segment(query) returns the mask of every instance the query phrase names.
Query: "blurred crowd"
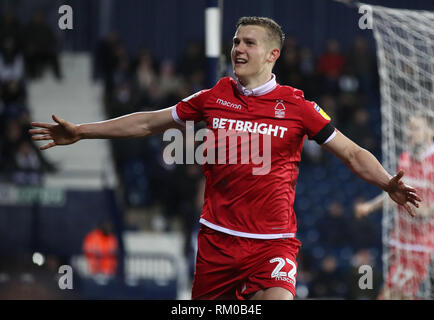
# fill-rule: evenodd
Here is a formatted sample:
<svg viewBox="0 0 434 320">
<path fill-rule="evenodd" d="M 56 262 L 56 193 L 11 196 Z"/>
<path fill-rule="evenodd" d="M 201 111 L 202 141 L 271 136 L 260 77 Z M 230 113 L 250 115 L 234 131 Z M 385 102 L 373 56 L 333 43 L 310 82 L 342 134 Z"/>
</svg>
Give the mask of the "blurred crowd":
<svg viewBox="0 0 434 320">
<path fill-rule="evenodd" d="M 333 188 L 345 189 L 345 185 L 326 185 L 325 190 L 313 190 L 321 195 L 316 204 L 308 191 L 317 179 L 334 181 L 339 178 L 349 185 L 355 185 L 346 171 L 327 171 L 331 168 L 341 168 L 344 164 L 336 164 L 316 143 L 306 140 L 302 158 L 307 169 L 301 168 L 296 200 L 296 210 L 300 225 L 300 236 L 304 246 L 300 253 L 298 279 L 301 297 L 315 298 L 322 297 L 355 298 L 376 298 L 375 290 L 362 291 L 357 287 L 358 267 L 365 263 L 378 268 L 374 271 L 375 281 L 380 281 L 379 258 L 379 228 L 374 228 L 370 220 L 356 221 L 351 207 L 357 199 L 357 189 L 347 188 L 344 197 L 334 199 Z M 360 145 L 378 155 L 380 149 L 378 83 L 375 53 L 362 37 L 357 37 L 349 47 L 345 48 L 336 40 L 330 39 L 319 54 L 300 44 L 295 36 L 287 36 L 282 54 L 274 70 L 279 83 L 295 87 L 304 91 L 306 99 L 316 101 L 332 119 L 333 125 Z M 28 24 L 21 23 L 11 14 L 2 15 L 0 23 L 0 173 L 3 179 L 19 184 L 39 184 L 41 173 L 55 170 L 54 166 L 46 161 L 27 133 L 31 117 L 28 104 L 27 83 L 38 79 L 49 69 L 60 82 L 63 74 L 58 61 L 59 50 L 55 35 L 45 22 L 43 14 L 37 10 Z M 107 119 L 138 111 L 149 111 L 171 106 L 193 93 L 206 88 L 205 78 L 206 64 L 203 43 L 194 41 L 186 44 L 184 53 L 176 60 L 158 59 L 149 48 L 144 47 L 137 53 L 130 53 L 116 32 L 110 32 L 98 45 L 94 53 L 94 77 L 102 81 L 104 88 L 104 106 Z M 158 205 L 162 213 L 153 222 L 152 227 L 160 231 L 169 231 L 176 227 L 172 222 L 178 219 L 186 240 L 184 254 L 194 263 L 194 236 L 197 229 L 202 202 L 204 181 L 200 166 L 194 164 L 170 166 L 163 161 L 162 152 L 165 145 L 161 135 L 146 139 L 111 141 L 112 153 L 120 179 L 124 202 L 127 208 L 148 208 Z M 225 64 L 220 67 L 220 76 L 232 76 L 229 42 L 225 50 Z M 319 202 L 328 197 L 333 200 L 325 206 Z M 305 207 L 304 198 L 313 203 Z M 312 172 L 316 177 L 305 176 Z M 312 171 L 314 167 L 323 171 Z"/>
<path fill-rule="evenodd" d="M 50 27 L 46 24 L 43 13 L 39 11 L 35 11 L 30 21 L 26 24 L 22 23 L 11 12 L 6 12 L 0 19 L 0 161 L 0 175 L 4 180 L 21 185 L 36 185 L 40 183 L 41 173 L 55 170 L 54 166 L 45 159 L 30 138 L 27 131 L 30 127 L 31 117 L 29 107 L 27 84 L 30 80 L 40 78 L 47 67 L 51 67 L 57 78 L 61 79 L 58 61 L 58 51 L 56 45 L 56 38 Z"/>
</svg>

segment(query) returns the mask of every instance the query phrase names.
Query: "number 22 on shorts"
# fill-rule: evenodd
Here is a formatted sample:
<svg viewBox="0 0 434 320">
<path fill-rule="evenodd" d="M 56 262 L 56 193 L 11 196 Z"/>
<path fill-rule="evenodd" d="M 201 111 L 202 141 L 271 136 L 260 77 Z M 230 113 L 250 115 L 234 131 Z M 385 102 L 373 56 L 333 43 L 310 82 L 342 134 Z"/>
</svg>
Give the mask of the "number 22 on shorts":
<svg viewBox="0 0 434 320">
<path fill-rule="evenodd" d="M 271 274 L 271 278 L 275 278 L 277 280 L 281 280 L 286 281 L 291 283 L 295 286 L 296 281 L 295 276 L 295 275 L 297 271 L 296 266 L 294 262 L 287 258 L 286 259 L 286 260 L 280 257 L 277 257 L 272 259 L 268 262 L 273 263 L 277 262 L 277 264 Z M 286 262 L 293 268 L 287 273 L 283 271 L 281 271 L 283 267 L 284 267 Z"/>
</svg>

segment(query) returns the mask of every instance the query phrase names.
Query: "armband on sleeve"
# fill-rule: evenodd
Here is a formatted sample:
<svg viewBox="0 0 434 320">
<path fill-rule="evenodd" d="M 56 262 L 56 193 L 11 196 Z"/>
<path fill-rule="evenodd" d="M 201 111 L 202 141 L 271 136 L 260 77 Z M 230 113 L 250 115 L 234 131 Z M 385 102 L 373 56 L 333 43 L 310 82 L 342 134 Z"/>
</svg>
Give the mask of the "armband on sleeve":
<svg viewBox="0 0 434 320">
<path fill-rule="evenodd" d="M 336 129 L 329 123 L 328 123 L 312 138 L 319 144 L 324 144 L 328 142 L 333 139 L 333 138 L 336 134 Z"/>
</svg>

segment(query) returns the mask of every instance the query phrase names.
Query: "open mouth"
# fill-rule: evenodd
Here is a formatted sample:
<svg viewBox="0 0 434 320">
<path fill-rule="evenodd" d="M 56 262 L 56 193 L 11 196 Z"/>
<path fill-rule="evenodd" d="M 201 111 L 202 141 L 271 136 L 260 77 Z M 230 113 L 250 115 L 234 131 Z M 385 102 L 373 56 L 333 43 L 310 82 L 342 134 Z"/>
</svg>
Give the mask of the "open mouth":
<svg viewBox="0 0 434 320">
<path fill-rule="evenodd" d="M 248 61 L 245 59 L 240 58 L 236 58 L 234 61 L 235 65 L 243 65 L 247 63 Z"/>
</svg>

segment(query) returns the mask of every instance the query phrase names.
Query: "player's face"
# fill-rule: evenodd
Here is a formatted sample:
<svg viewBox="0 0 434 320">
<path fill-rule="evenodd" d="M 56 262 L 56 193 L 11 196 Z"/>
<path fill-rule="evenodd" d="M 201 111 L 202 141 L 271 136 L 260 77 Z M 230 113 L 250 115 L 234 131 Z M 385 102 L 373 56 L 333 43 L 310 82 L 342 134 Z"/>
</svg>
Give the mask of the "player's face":
<svg viewBox="0 0 434 320">
<path fill-rule="evenodd" d="M 246 26 L 240 26 L 237 30 L 233 40 L 231 55 L 234 73 L 241 82 L 249 82 L 250 78 L 260 77 L 260 76 L 270 72 L 276 59 L 273 55 L 273 50 L 267 38 L 266 30 L 263 27 L 254 25 L 248 25 Z"/>
</svg>

